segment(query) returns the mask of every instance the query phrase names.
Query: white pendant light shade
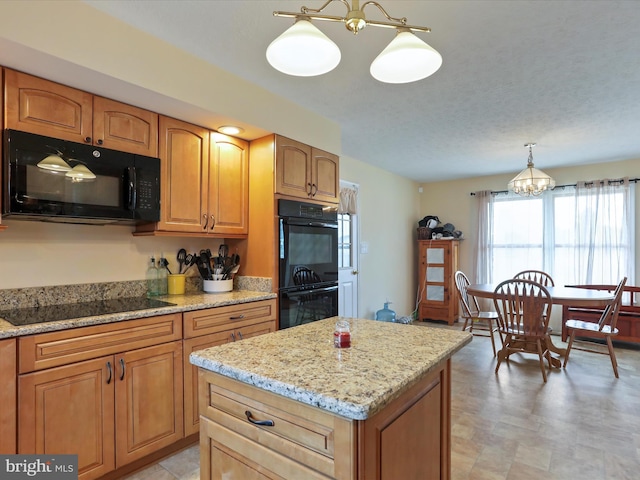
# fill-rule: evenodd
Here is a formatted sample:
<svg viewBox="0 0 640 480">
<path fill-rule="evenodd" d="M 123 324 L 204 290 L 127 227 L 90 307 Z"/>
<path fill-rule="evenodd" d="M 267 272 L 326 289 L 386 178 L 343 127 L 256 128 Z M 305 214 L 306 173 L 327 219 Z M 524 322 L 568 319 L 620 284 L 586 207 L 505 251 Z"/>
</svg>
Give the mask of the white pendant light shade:
<svg viewBox="0 0 640 480">
<path fill-rule="evenodd" d="M 410 83 L 428 77 L 437 71 L 442 64 L 442 56 L 434 49 L 409 31 L 399 31 L 395 38 L 376 58 L 371 64 L 370 73 L 377 80 L 387 83 Z"/>
<path fill-rule="evenodd" d="M 340 62 L 341 54 L 337 45 L 307 20 L 298 20 L 295 24 L 274 40 L 267 49 L 266 54 L 267 59 L 271 66 L 285 74 L 297 76 L 317 76 L 333 70 Z"/>
<path fill-rule="evenodd" d="M 71 168 L 59 155 L 50 154 L 38 163 L 37 166 L 42 169 L 54 172 L 70 172 Z"/>
<path fill-rule="evenodd" d="M 71 170 L 67 172 L 65 176 L 72 178 L 73 181 L 92 180 L 96 178 L 96 175 L 88 169 L 88 167 L 82 164 L 77 164 L 79 165 L 74 166 Z"/>
</svg>

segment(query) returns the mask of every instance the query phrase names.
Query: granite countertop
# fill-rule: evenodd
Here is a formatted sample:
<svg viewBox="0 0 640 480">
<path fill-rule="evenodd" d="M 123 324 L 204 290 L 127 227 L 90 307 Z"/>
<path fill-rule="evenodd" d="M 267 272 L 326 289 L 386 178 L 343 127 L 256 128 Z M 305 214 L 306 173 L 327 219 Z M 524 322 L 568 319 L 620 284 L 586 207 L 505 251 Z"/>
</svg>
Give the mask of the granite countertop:
<svg viewBox="0 0 640 480">
<path fill-rule="evenodd" d="M 212 294 L 202 293 L 179 295 L 168 295 L 153 298 L 176 304 L 175 305 L 148 309 L 85 317 L 20 326 L 15 326 L 2 318 L 2 313 L 0 309 L 0 339 L 27 335 L 32 334 L 107 323 L 167 314 L 231 305 L 276 298 L 276 293 L 242 290 Z"/>
<path fill-rule="evenodd" d="M 373 416 L 438 365 L 472 340 L 471 333 L 442 328 L 392 323 L 361 319 L 348 319 L 352 332 L 351 349 L 338 349 L 333 346 L 333 333 L 335 324 L 339 316 L 195 352 L 190 355 L 191 364 L 306 404 L 312 405 L 354 420 L 362 420 Z"/>
</svg>

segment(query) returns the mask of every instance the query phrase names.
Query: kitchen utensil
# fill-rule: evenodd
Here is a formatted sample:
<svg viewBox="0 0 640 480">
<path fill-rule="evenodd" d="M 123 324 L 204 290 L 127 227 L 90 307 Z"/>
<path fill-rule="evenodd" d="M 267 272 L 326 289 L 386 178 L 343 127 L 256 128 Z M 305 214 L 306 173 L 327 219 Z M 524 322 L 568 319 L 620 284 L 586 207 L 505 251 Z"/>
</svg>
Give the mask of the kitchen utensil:
<svg viewBox="0 0 640 480">
<path fill-rule="evenodd" d="M 187 255 L 186 249 L 182 248 L 178 251 L 177 256 L 177 260 L 179 264 L 179 272 L 177 273 L 182 274 L 183 272 L 183 268 L 185 264 L 185 263 Z"/>
<path fill-rule="evenodd" d="M 203 266 L 206 270 L 207 271 L 207 275 L 206 279 L 208 280 L 212 279 L 213 271 L 212 273 L 211 259 L 211 255 L 209 250 L 201 250 L 200 253 L 200 257 L 199 257 Z"/>
<path fill-rule="evenodd" d="M 206 267 L 204 263 L 202 258 L 199 256 L 196 257 L 196 263 L 199 273 L 203 280 L 210 280 L 212 277 L 209 270 Z"/>
</svg>

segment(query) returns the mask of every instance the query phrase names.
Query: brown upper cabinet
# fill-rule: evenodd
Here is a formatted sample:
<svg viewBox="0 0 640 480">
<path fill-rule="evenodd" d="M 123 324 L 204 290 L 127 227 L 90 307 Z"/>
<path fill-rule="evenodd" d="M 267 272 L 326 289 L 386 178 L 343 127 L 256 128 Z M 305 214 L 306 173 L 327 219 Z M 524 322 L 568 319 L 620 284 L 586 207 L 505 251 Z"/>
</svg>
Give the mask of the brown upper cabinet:
<svg viewBox="0 0 640 480">
<path fill-rule="evenodd" d="M 158 115 L 153 112 L 101 97 L 57 83 L 5 68 L 5 128 L 14 129 L 75 142 L 90 144 L 121 151 L 154 157 L 158 157 Z"/>
<path fill-rule="evenodd" d="M 339 160 L 338 156 L 287 138 L 276 135 L 275 139 L 276 147 L 276 170 L 275 193 L 285 195 L 333 203 L 338 203 L 339 187 Z"/>
<path fill-rule="evenodd" d="M 248 229 L 248 142 L 210 131 L 205 128 L 160 115 L 160 157 L 162 161 L 161 182 L 161 196 L 162 200 L 161 219 L 157 224 L 139 225 L 136 234 L 163 234 L 176 233 L 191 236 L 202 236 L 217 235 L 233 238 L 247 237 Z"/>
</svg>

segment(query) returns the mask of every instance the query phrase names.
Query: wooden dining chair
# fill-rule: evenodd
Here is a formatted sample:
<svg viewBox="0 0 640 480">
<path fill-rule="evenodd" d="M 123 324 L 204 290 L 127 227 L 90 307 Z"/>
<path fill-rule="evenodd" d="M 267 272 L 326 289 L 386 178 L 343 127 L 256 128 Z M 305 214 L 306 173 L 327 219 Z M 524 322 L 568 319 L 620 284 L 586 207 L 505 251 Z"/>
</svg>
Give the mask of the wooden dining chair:
<svg viewBox="0 0 640 480">
<path fill-rule="evenodd" d="M 521 279 L 530 280 L 538 283 L 544 286 L 555 286 L 552 277 L 547 273 L 543 271 L 537 270 L 524 270 L 514 275 L 513 279 Z"/>
<path fill-rule="evenodd" d="M 494 311 L 481 311 L 476 297 L 468 294 L 467 289 L 470 283 L 466 275 L 461 271 L 457 271 L 454 275 L 457 290 L 459 295 L 459 299 L 461 310 L 461 315 L 464 319 L 463 331 L 468 330 L 473 336 L 479 336 L 490 337 L 494 356 L 496 356 L 496 350 L 494 334 L 497 330 L 502 344 L 503 338 L 498 326 L 498 313 Z"/>
<path fill-rule="evenodd" d="M 569 339 L 563 364 L 563 368 L 566 367 L 572 348 L 578 350 L 600 354 L 609 355 L 616 378 L 619 378 L 616 358 L 612 343 L 612 337 L 616 336 L 619 332 L 616 326 L 622 301 L 622 297 L 627 278 L 628 277 L 624 277 L 617 286 L 614 292 L 614 299 L 605 308 L 598 322 L 590 322 L 581 320 L 571 319 L 566 320 L 565 325 L 569 334 Z M 607 350 L 598 349 L 595 342 L 586 339 L 604 339 L 606 342 Z M 573 346 L 577 336 L 581 337 L 578 346 Z"/>
<path fill-rule="evenodd" d="M 544 383 L 548 380 L 544 363 L 545 357 L 551 369 L 551 357 L 548 347 L 548 326 L 552 305 L 552 299 L 547 289 L 542 285 L 531 280 L 511 279 L 501 282 L 494 291 L 494 306 L 500 317 L 499 322 L 500 330 L 504 337 L 503 347 L 497 354 L 497 365 L 495 371 L 497 375 L 501 364 L 504 360 L 508 361 L 511 354 L 516 352 L 525 353 L 533 353 L 538 355 Z"/>
</svg>

